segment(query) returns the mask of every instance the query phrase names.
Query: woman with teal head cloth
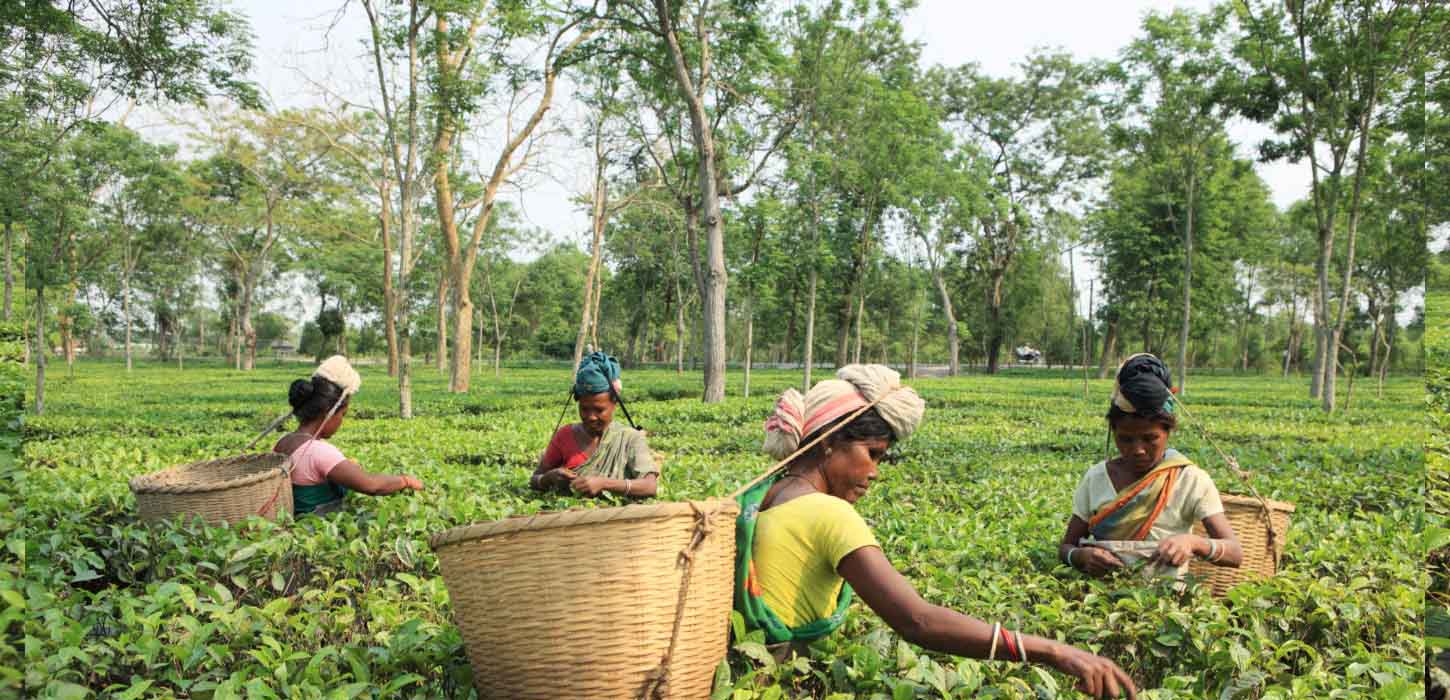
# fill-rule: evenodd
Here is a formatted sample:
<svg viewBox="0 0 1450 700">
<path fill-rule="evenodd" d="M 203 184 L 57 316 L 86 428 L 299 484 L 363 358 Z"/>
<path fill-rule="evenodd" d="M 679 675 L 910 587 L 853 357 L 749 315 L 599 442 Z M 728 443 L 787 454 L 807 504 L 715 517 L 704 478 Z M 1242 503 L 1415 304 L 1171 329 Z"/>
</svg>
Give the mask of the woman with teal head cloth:
<svg viewBox="0 0 1450 700">
<path fill-rule="evenodd" d="M 652 457 L 643 430 L 614 421 L 615 408 L 623 408 L 627 420 L 629 415 L 621 397 L 620 366 L 616 359 L 602 352 L 592 352 L 583 359 L 576 373 L 571 395 L 578 405 L 579 422 L 561 427 L 555 432 L 530 480 L 530 487 L 536 490 L 566 490 L 582 496 L 595 497 L 606 492 L 632 498 L 645 498 L 657 495 L 659 470 Z"/>
</svg>

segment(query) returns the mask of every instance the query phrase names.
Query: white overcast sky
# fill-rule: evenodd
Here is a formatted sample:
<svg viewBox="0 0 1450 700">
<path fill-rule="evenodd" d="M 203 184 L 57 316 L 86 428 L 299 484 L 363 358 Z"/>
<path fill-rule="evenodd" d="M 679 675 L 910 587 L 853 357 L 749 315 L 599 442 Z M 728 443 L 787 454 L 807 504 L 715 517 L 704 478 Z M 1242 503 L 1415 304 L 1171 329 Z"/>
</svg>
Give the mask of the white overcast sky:
<svg viewBox="0 0 1450 700">
<path fill-rule="evenodd" d="M 1150 10 L 1167 11 L 1179 6 L 1202 10 L 1212 4 L 1207 0 L 1016 0 L 1011 2 L 966 0 L 926 0 L 906 18 L 906 36 L 922 42 L 924 65 L 977 62 L 990 74 L 1007 74 L 1034 47 L 1060 47 L 1080 58 L 1113 58 L 1137 32 L 1142 16 Z M 342 0 L 307 2 L 275 0 L 233 0 L 230 7 L 250 19 L 255 35 L 255 67 L 253 77 L 276 107 L 297 107 L 318 104 L 316 84 L 322 84 L 359 102 L 369 102 L 371 66 L 363 57 L 366 22 L 355 0 L 339 16 Z M 570 202 L 572 192 L 581 190 L 587 174 L 570 167 L 589 160 L 566 141 L 558 141 L 549 153 L 550 177 L 537 177 L 506 196 L 519 204 L 527 221 L 551 233 L 555 239 L 583 243 L 588 228 L 586 211 Z M 1307 194 L 1309 180 L 1308 163 L 1257 165 L 1271 189 L 1274 202 L 1282 208 Z M 1267 132 L 1257 125 L 1236 123 L 1229 129 L 1244 157 L 1252 157 L 1252 148 Z M 178 130 L 161 124 L 149 111 L 139 111 L 130 124 L 156 139 L 173 140 Z M 567 120 L 578 112 L 566 97 L 551 117 Z M 489 149 L 487 130 L 477 130 L 473 136 L 483 152 Z M 1093 276 L 1078 258 L 1079 280 Z"/>
</svg>

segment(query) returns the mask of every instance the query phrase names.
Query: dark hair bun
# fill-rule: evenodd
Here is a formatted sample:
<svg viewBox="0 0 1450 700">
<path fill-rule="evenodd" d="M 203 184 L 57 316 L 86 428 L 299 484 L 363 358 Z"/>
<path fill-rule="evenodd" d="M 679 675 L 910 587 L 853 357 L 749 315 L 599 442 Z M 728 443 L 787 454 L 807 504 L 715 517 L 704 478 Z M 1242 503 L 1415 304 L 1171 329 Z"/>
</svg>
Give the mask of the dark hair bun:
<svg viewBox="0 0 1450 700">
<path fill-rule="evenodd" d="M 313 396 L 315 389 L 313 382 L 309 379 L 298 379 L 293 382 L 289 389 L 289 402 L 292 407 L 296 409 L 307 403 Z"/>
<path fill-rule="evenodd" d="M 1156 357 L 1144 354 L 1132 358 L 1121 367 L 1117 376 L 1117 382 L 1122 395 L 1142 414 L 1151 414 L 1161 412 L 1169 400 L 1172 383 L 1171 374 L 1167 367 Z"/>
</svg>

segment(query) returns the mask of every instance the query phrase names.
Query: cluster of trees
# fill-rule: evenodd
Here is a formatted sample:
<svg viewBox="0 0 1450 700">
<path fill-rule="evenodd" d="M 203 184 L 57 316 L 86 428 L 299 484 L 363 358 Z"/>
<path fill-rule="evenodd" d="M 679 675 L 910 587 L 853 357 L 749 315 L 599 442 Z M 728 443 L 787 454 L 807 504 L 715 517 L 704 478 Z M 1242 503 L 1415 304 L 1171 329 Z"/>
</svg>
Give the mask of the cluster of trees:
<svg viewBox="0 0 1450 700">
<path fill-rule="evenodd" d="M 363 0 L 346 8 L 366 17 L 367 100 L 322 90 L 314 109 L 269 110 L 246 81 L 251 45 L 245 22 L 208 2 L 48 1 L 0 9 L 0 218 L 5 234 L 5 318 L 22 313 L 36 332 L 37 406 L 42 408 L 46 354 L 119 350 L 130 364 L 139 332 L 159 358 L 217 352 L 247 370 L 274 339 L 298 337 L 302 352 L 384 353 L 409 417 L 413 366 L 420 356 L 465 393 L 484 358 L 580 356 L 588 345 L 608 347 L 628 361 L 700 365 L 706 402 L 724 398 L 726 362 L 757 363 L 799 363 L 807 385 L 817 363 L 864 361 L 999 367 L 1013 343 L 1034 343 L 1056 362 L 1108 367 L 1124 352 L 1145 350 L 1176 358 L 1176 368 L 1215 366 L 1309 372 L 1312 394 L 1334 411 L 1337 377 L 1415 364 L 1415 329 L 1399 322 L 1425 281 L 1427 230 L 1447 218 L 1447 8 L 1427 0 L 1237 0 L 1207 11 L 1147 15 L 1136 37 L 1114 61 L 1081 61 L 1057 50 L 1032 51 L 1011 75 L 990 75 L 976 65 L 926 66 L 901 27 L 909 3 L 632 0 L 548 4 Z M 585 250 L 525 225 L 501 194 L 548 169 L 589 174 L 576 202 L 592 222 Z M 1296 162 L 1314 175 L 1305 199 L 1282 212 L 1228 133 L 1234 119 L 1268 126 L 1258 159 Z M 206 102 L 184 156 L 125 127 L 134 102 Z M 316 317 L 290 320 L 264 310 L 269 300 L 316 295 Z M 565 84 L 585 116 L 565 120 L 556 101 Z M 550 144 L 572 143 L 573 163 L 549 162 Z"/>
</svg>

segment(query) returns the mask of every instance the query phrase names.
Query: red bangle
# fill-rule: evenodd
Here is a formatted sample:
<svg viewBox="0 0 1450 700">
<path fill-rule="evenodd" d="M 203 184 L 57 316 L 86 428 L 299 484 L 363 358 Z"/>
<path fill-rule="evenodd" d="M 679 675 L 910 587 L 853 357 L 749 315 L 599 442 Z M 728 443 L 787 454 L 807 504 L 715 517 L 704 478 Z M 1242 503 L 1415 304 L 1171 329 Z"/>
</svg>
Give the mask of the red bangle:
<svg viewBox="0 0 1450 700">
<path fill-rule="evenodd" d="M 1011 657 L 1020 658 L 1020 655 L 1017 650 L 1012 634 L 1004 627 L 1001 629 L 1001 633 L 1008 652 Z"/>
</svg>

